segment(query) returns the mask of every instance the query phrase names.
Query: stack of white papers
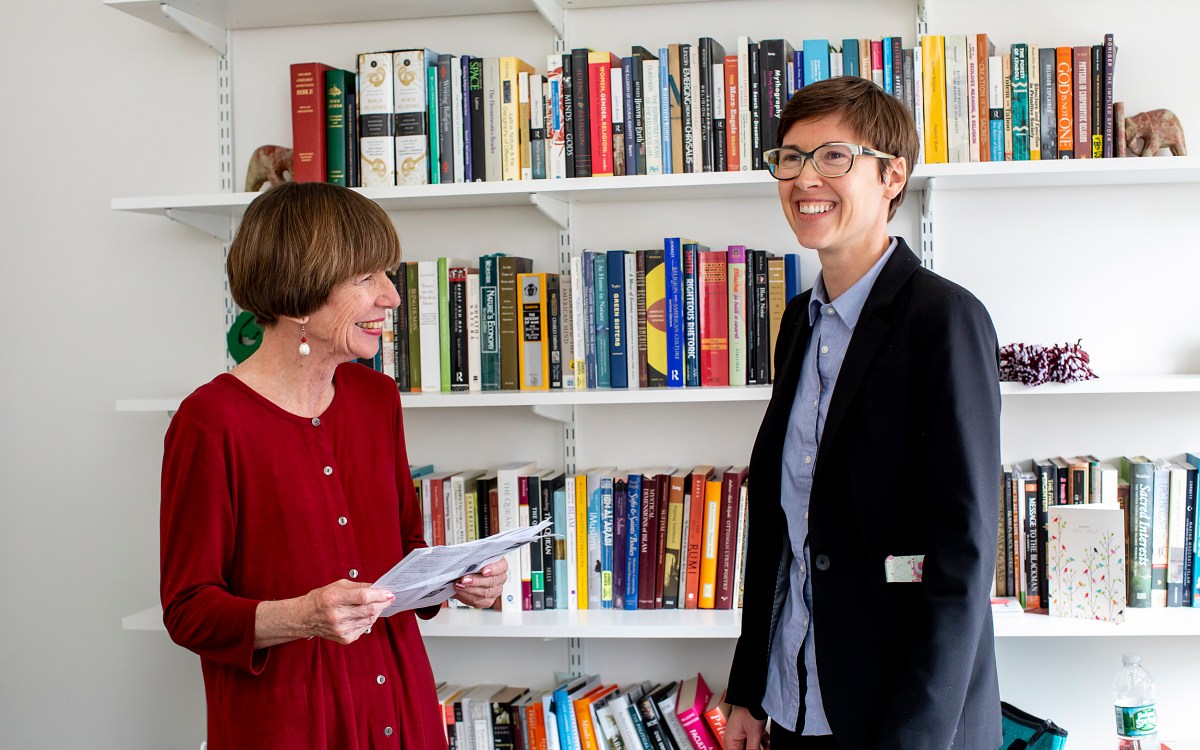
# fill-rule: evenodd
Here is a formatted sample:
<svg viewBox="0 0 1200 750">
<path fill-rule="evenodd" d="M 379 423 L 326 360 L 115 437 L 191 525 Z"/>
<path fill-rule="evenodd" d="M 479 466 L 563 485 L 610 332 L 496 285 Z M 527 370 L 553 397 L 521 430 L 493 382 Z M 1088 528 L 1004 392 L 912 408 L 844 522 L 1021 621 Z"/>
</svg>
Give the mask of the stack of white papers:
<svg viewBox="0 0 1200 750">
<path fill-rule="evenodd" d="M 380 615 L 386 617 L 401 611 L 437 605 L 455 595 L 454 583 L 461 577 L 481 571 L 488 564 L 497 561 L 507 553 L 540 539 L 550 529 L 551 519 L 547 518 L 537 525 L 511 529 L 479 540 L 456 545 L 421 548 L 411 552 L 371 586 L 389 590 L 396 598 Z M 519 575 L 519 571 L 509 570 L 509 576 Z"/>
</svg>

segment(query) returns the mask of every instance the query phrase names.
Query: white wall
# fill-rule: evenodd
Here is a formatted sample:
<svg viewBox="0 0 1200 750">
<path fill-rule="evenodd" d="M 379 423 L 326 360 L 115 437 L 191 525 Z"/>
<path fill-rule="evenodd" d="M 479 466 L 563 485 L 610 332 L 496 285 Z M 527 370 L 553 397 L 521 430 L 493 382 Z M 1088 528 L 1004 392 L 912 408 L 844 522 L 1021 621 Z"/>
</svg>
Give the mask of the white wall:
<svg viewBox="0 0 1200 750">
<path fill-rule="evenodd" d="M 121 631 L 121 617 L 153 603 L 157 589 L 157 468 L 166 421 L 165 415 L 119 415 L 113 410 L 116 399 L 174 392 L 201 382 L 222 367 L 220 248 L 191 230 L 160 220 L 110 211 L 112 196 L 217 191 L 216 54 L 192 40 L 148 25 L 92 0 L 57 0 L 52 3 L 5 1 L 0 9 L 0 65 L 13 76 L 0 106 L 3 182 L 0 191 L 2 318 L 6 322 L 0 362 L 0 748 L 197 748 L 204 734 L 199 661 L 158 634 Z"/>
<path fill-rule="evenodd" d="M 165 415 L 114 413 L 115 399 L 184 393 L 223 369 L 220 243 L 167 221 L 110 211 L 110 197 L 217 192 L 216 54 L 192 39 L 160 30 L 90 0 L 14 3 L 0 8 L 0 63 L 11 75 L 0 122 L 6 182 L 0 189 L 0 276 L 6 329 L 0 397 L 0 748 L 197 748 L 205 733 L 199 661 L 158 633 L 121 631 L 120 617 L 152 604 L 157 593 L 157 482 Z M 1194 286 L 1200 267 L 1194 215 L 1200 188 L 1191 186 L 943 193 L 937 197 L 938 269 L 976 290 L 993 311 L 1002 340 L 1059 341 L 1083 336 L 1098 372 L 1196 372 L 1200 365 Z M 285 64 L 307 58 L 348 66 L 353 52 L 413 41 L 444 51 L 521 54 L 541 67 L 551 39 L 535 15 L 454 21 L 241 32 L 235 38 L 235 184 L 240 184 L 248 152 L 263 142 L 288 142 Z M 997 643 L 1005 698 L 1071 729 L 1073 747 L 1103 747 L 1111 732 L 1108 686 L 1122 650 L 1140 650 L 1161 686 L 1161 721 L 1167 735 L 1200 737 L 1194 682 L 1200 638 L 1007 639 Z M 997 45 L 1091 43 L 1107 31 L 1118 33 L 1118 96 L 1134 111 L 1170 105 L 1187 125 L 1200 118 L 1200 93 L 1188 83 L 1190 37 L 1200 15 L 1188 2 L 1164 3 L 1160 19 L 1134 20 L 1118 2 L 1074 3 L 1056 18 L 1032 0 L 1018 0 L 989 19 L 972 3 L 932 3 L 934 32 L 989 30 Z M 730 46 L 736 33 L 801 40 L 812 30 L 833 37 L 912 32 L 911 3 L 872 1 L 819 5 L 756 0 L 738 3 L 736 25 L 723 2 L 649 10 L 635 25 L 624 10 L 581 11 L 568 21 L 571 42 L 599 47 L 653 46 L 710 32 Z M 1005 401 L 1005 460 L 1024 460 L 1035 454 L 1172 455 L 1196 447 L 1200 395 Z M 580 410 L 579 465 L 745 461 L 762 404 Z M 678 232 L 715 246 L 743 240 L 774 250 L 792 249 L 773 202 L 739 201 L 736 205 L 678 202 L 579 208 L 573 212 L 577 248 L 646 247 Z M 545 266 L 556 260 L 556 232 L 535 210 L 396 214 L 409 257 L 479 254 L 482 248 L 527 252 Z M 561 462 L 553 423 L 501 410 L 448 414 L 424 410 L 408 416 L 413 460 L 451 463 L 464 432 L 503 436 L 476 445 L 470 459 L 479 466 L 515 458 L 506 447 L 520 440 L 539 463 Z M 544 687 L 565 663 L 565 643 L 438 640 L 428 642 L 437 670 L 448 679 L 509 679 Z M 731 641 L 661 643 L 608 640 L 587 643 L 588 665 L 610 679 L 665 678 L 696 667 L 721 686 Z M 1077 283 L 1079 302 L 1038 305 L 1037 295 L 1064 291 L 1013 271 L 1048 264 Z M 622 429 L 626 416 L 643 425 L 668 421 L 677 443 Z M 894 226 L 915 239 L 915 200 Z M 1058 219 L 1029 217 L 1031 204 L 1044 213 L 1069 211 L 1072 233 Z"/>
</svg>

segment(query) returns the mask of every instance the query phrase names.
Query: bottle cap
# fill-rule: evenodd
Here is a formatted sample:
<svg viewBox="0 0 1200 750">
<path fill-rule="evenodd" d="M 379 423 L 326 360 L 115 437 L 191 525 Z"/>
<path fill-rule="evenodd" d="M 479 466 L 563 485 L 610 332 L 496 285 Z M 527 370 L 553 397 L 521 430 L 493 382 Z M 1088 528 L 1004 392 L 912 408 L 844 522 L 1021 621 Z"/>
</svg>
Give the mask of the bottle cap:
<svg viewBox="0 0 1200 750">
<path fill-rule="evenodd" d="M 1126 653 L 1122 655 L 1122 661 L 1124 666 L 1130 666 L 1140 664 L 1140 655 L 1133 653 Z"/>
</svg>

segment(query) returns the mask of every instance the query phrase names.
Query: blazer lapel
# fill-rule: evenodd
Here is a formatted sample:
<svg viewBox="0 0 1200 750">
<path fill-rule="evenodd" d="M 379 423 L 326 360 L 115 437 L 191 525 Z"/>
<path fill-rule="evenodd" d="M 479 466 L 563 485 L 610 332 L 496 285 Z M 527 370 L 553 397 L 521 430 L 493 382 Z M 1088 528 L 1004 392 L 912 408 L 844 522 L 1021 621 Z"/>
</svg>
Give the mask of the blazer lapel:
<svg viewBox="0 0 1200 750">
<path fill-rule="evenodd" d="M 797 307 L 796 313 L 787 330 L 781 330 L 780 336 L 789 336 L 790 346 L 781 361 L 777 363 L 775 383 L 764 419 L 765 423 L 763 433 L 777 435 L 780 452 L 796 393 L 804 355 L 808 345 L 812 329 L 808 322 L 808 303 L 811 298 L 811 289 L 798 296 L 794 303 Z"/>
<path fill-rule="evenodd" d="M 921 264 L 902 238 L 897 238 L 897 246 L 877 278 L 868 296 L 851 339 L 837 379 L 818 451 L 817 467 L 821 465 L 822 459 L 835 439 L 841 423 L 861 384 L 866 371 L 891 329 L 891 321 L 883 312 L 894 300 L 900 290 Z"/>
</svg>

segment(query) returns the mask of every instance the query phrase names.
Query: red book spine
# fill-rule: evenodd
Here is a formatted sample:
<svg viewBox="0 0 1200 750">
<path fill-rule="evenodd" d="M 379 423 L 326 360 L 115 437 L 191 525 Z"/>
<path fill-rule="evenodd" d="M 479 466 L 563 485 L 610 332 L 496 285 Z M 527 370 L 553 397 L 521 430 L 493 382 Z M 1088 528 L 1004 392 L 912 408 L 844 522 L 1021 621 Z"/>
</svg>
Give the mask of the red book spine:
<svg viewBox="0 0 1200 750">
<path fill-rule="evenodd" d="M 737 590 L 735 557 L 739 530 L 738 523 L 741 486 L 747 475 L 747 467 L 729 469 L 723 476 L 721 503 L 721 523 L 718 529 L 718 540 L 716 609 L 732 609 Z"/>
<path fill-rule="evenodd" d="M 327 177 L 326 115 L 324 75 L 329 66 L 319 63 L 296 63 L 290 66 L 292 111 L 293 149 L 293 177 L 295 182 L 325 182 Z"/>
<path fill-rule="evenodd" d="M 642 486 L 642 521 L 640 529 L 639 571 L 638 592 L 638 609 L 654 609 L 655 597 L 654 587 L 656 578 L 657 542 L 657 526 L 658 500 L 657 477 L 653 475 L 644 475 Z"/>
<path fill-rule="evenodd" d="M 727 263 L 726 253 L 722 251 L 703 251 L 699 253 L 698 296 L 701 386 L 729 386 L 729 337 L 728 314 Z"/>
<path fill-rule="evenodd" d="M 700 563 L 703 534 L 703 516 L 706 481 L 708 474 L 698 471 L 693 473 L 689 479 L 691 484 L 691 503 L 689 508 L 688 529 L 688 537 L 685 541 L 685 567 L 682 573 L 685 577 L 684 594 L 681 608 L 696 609 L 698 604 Z"/>
<path fill-rule="evenodd" d="M 441 546 L 446 544 L 445 523 L 444 488 L 444 484 L 442 478 L 435 478 L 430 481 L 430 493 L 433 539 L 432 546 Z"/>
<path fill-rule="evenodd" d="M 1091 59 L 1091 50 L 1089 46 L 1073 47 L 1074 110 L 1075 114 L 1074 126 L 1074 158 L 1092 158 L 1091 117 L 1091 79 L 1090 75 Z"/>
<path fill-rule="evenodd" d="M 738 91 L 738 79 L 739 75 L 737 55 L 727 55 L 724 59 L 726 113 L 727 171 L 740 171 L 740 148 L 739 119 L 740 113 Z"/>
<path fill-rule="evenodd" d="M 655 564 L 654 608 L 659 609 L 663 608 L 663 592 L 664 588 L 666 540 L 668 522 L 670 474 L 658 474 L 655 479 L 657 487 L 657 538 Z"/>
<path fill-rule="evenodd" d="M 614 176 L 613 156 L 612 127 L 611 77 L 610 73 L 615 57 L 609 53 L 590 53 L 588 69 L 589 99 L 592 108 L 589 126 L 591 134 L 592 176 Z"/>
</svg>

